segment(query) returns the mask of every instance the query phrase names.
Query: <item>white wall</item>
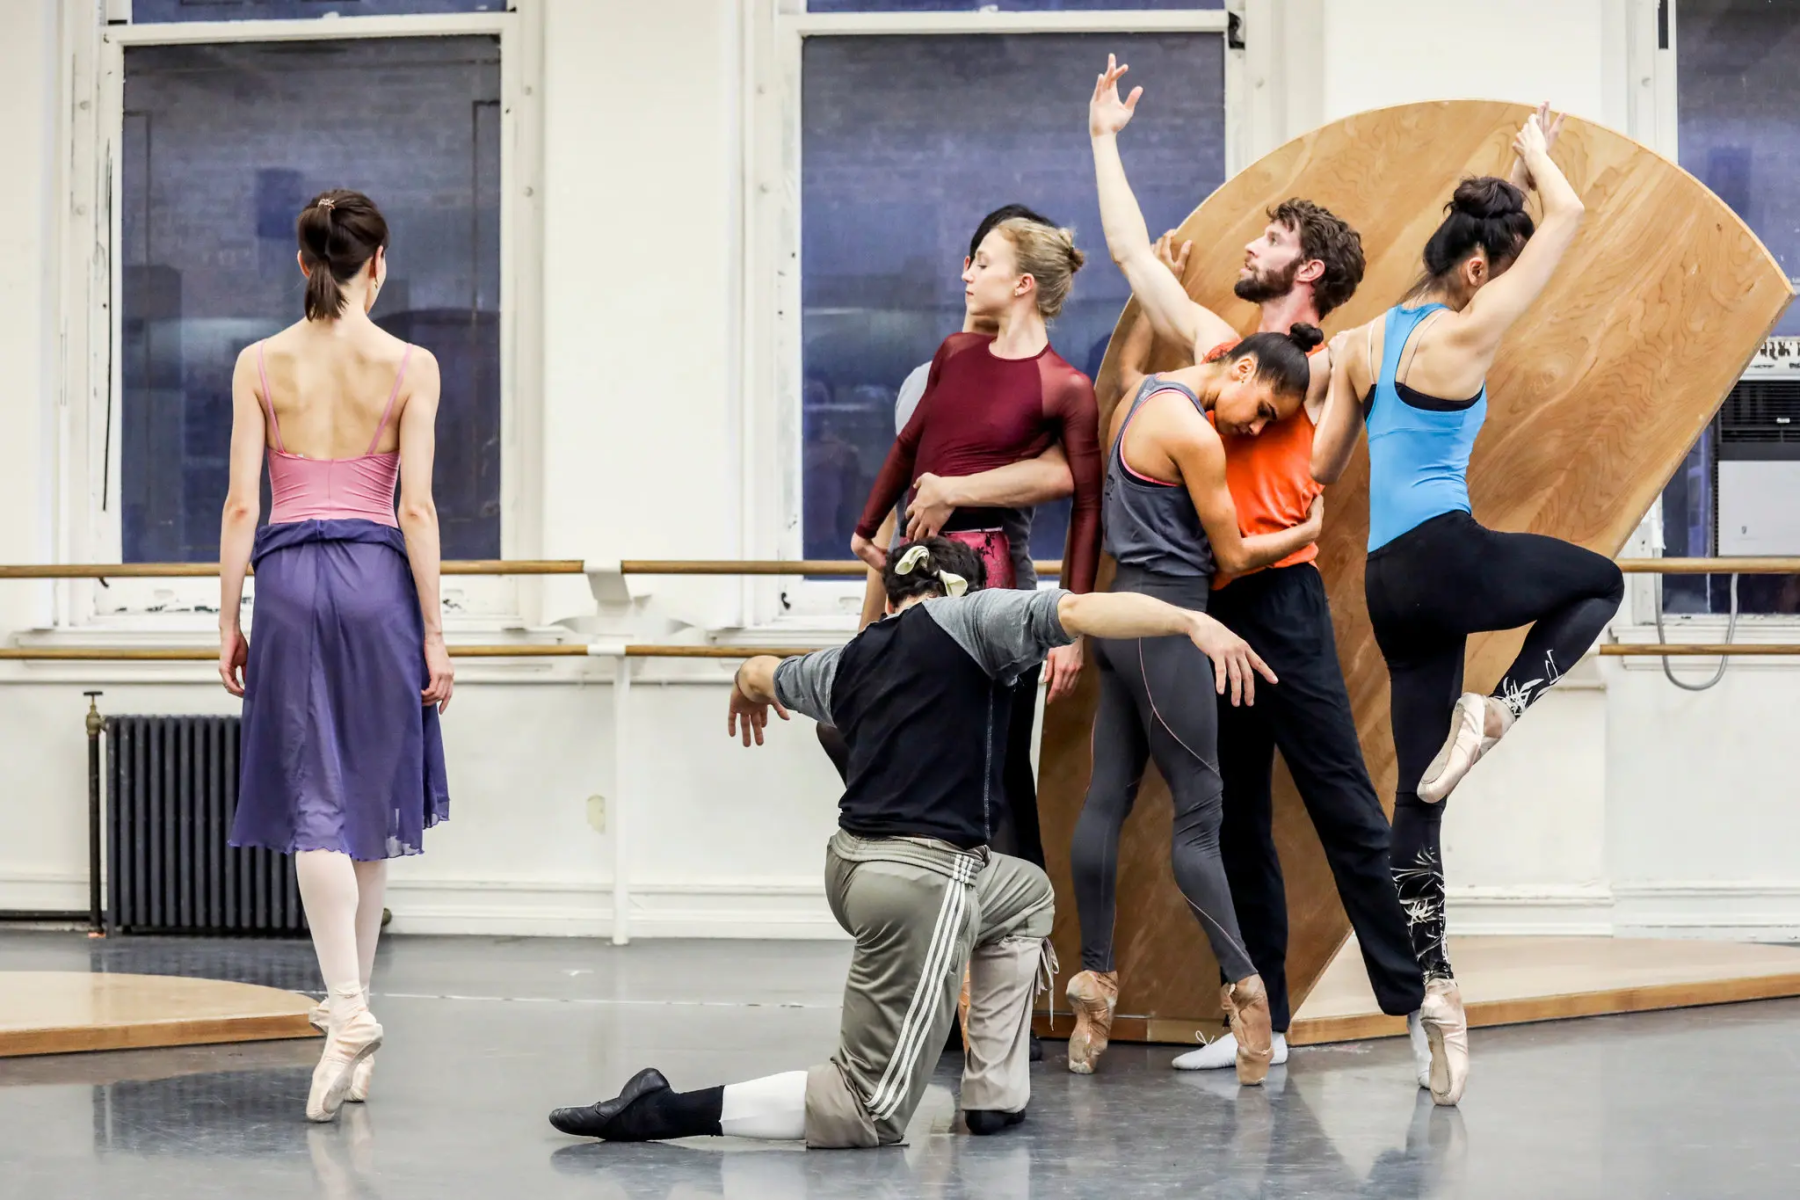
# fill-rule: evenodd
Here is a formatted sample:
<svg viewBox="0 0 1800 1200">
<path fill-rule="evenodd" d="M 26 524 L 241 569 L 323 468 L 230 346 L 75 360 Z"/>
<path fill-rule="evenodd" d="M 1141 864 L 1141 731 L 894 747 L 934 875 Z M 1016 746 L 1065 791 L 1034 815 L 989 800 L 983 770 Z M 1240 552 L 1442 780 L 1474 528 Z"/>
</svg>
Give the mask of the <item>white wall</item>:
<svg viewBox="0 0 1800 1200">
<path fill-rule="evenodd" d="M 541 467 L 526 496 L 543 509 L 543 553 L 561 557 L 738 557 L 754 552 L 744 535 L 745 441 L 756 424 L 740 374 L 741 28 L 734 0 L 547 0 L 542 65 L 544 226 Z M 833 777 L 804 720 L 776 729 L 763 750 L 744 750 L 722 736 L 728 663 L 640 664 L 631 694 L 630 775 L 623 800 L 614 789 L 614 706 L 609 664 L 466 665 L 447 725 L 454 818 L 429 836 L 427 855 L 396 864 L 393 905 L 400 930 L 609 933 L 615 838 L 625 838 L 637 933 L 836 934 L 819 893 L 820 846 L 833 825 Z M 1455 798 L 1445 823 L 1455 926 L 1463 930 L 1599 932 L 1622 928 L 1800 937 L 1800 874 L 1791 851 L 1800 822 L 1786 794 L 1800 773 L 1800 742 L 1788 735 L 1797 673 L 1774 663 L 1735 667 L 1722 687 L 1697 697 L 1675 691 L 1654 670 L 1587 663 L 1534 713 Z M 1306 78 L 1270 76 L 1283 95 L 1270 140 L 1369 106 L 1458 95 L 1537 99 L 1627 127 L 1626 0 L 1495 0 L 1475 33 L 1427 0 L 1276 0 L 1284 62 L 1316 64 Z M 0 193 L 0 358 L 8 367 L 0 405 L 0 562 L 44 561 L 55 525 L 53 447 L 58 397 L 54 295 L 58 69 L 51 1 L 0 5 L 0 147 L 16 175 Z M 0 908 L 83 906 L 86 833 L 81 690 L 102 685 L 107 712 L 225 712 L 233 707 L 205 667 L 28 667 L 0 662 Z M 658 608 L 730 624 L 743 593 L 726 581 L 654 581 Z M 36 590 L 0 583 L 0 626 L 16 635 L 37 621 Z M 547 620 L 592 610 L 585 587 L 567 582 L 544 590 Z"/>
</svg>

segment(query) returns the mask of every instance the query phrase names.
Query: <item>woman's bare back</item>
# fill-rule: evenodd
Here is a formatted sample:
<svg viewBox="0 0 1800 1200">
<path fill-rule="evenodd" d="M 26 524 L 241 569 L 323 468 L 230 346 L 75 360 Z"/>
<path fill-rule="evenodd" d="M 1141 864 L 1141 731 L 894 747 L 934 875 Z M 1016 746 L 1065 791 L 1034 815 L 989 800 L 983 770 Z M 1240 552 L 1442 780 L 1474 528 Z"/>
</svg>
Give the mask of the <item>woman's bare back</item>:
<svg viewBox="0 0 1800 1200">
<path fill-rule="evenodd" d="M 372 324 L 301 321 L 268 338 L 260 347 L 268 394 L 262 399 L 273 408 L 280 431 L 280 442 L 288 453 L 315 459 L 345 459 L 365 455 L 389 405 L 408 345 Z M 410 392 L 407 381 L 403 380 L 374 450 L 387 454 L 398 448 L 400 419 Z M 276 446 L 275 430 L 266 430 L 266 445 Z"/>
</svg>

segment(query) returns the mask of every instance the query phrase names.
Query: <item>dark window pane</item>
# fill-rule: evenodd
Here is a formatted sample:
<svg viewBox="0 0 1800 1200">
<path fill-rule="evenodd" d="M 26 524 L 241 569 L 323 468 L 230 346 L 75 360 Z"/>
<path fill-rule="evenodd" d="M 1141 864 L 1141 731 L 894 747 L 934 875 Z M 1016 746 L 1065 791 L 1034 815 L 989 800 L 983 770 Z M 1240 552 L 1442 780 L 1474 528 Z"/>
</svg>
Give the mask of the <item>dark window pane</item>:
<svg viewBox="0 0 1800 1200">
<path fill-rule="evenodd" d="M 1800 274 L 1800 160 L 1792 153 L 1800 127 L 1800 79 L 1791 66 L 1800 49 L 1800 8 L 1762 0 L 1682 0 L 1676 10 L 1680 164 L 1704 182 L 1755 230 L 1793 279 Z M 1793 509 L 1800 495 L 1752 495 L 1759 468 L 1743 464 L 1775 460 L 1800 461 L 1800 437 L 1765 446 L 1764 442 L 1779 435 L 1773 421 L 1759 421 L 1757 415 L 1773 401 L 1793 407 L 1792 399 L 1764 397 L 1769 384 L 1747 383 L 1735 390 L 1720 421 L 1715 421 L 1671 479 L 1663 494 L 1663 528 L 1666 554 L 1702 556 L 1743 552 L 1717 531 L 1721 500 L 1727 509 L 1748 499 Z M 1725 612 L 1730 604 L 1726 577 L 1669 577 L 1663 583 L 1665 606 L 1669 612 Z M 1800 577 L 1746 577 L 1740 581 L 1740 608 L 1746 612 L 1800 612 Z M 1790 308 L 1774 331 L 1779 335 L 1800 335 L 1800 308 Z"/>
<path fill-rule="evenodd" d="M 1050 336 L 1056 351 L 1091 377 L 1130 290 L 1106 254 L 1095 196 L 1086 111 L 1092 78 L 1111 51 L 1132 65 L 1131 80 L 1149 91 L 1123 141 L 1133 186 L 1155 233 L 1178 223 L 1224 179 L 1223 44 L 1218 34 L 1040 35 L 813 37 L 804 46 L 802 157 L 802 291 L 805 556 L 847 558 L 852 527 L 894 436 L 894 395 L 906 375 L 963 323 L 961 265 L 975 227 L 985 213 L 1007 202 L 1023 202 L 1074 230 L 1089 260 Z M 1032 550 L 1041 558 L 1063 553 L 1067 502 L 1039 509 Z"/>
<path fill-rule="evenodd" d="M 329 16 L 380 16 L 488 12 L 507 11 L 507 0 L 132 0 L 132 20 L 133 24 L 208 21 L 322 18 Z"/>
<path fill-rule="evenodd" d="M 216 557 L 219 514 L 227 486 L 232 372 L 238 350 L 301 317 L 302 280 L 295 264 L 294 220 L 305 199 L 329 186 L 367 191 L 383 209 L 392 230 L 389 276 L 373 315 L 385 329 L 434 352 L 443 368 L 435 484 L 446 558 L 492 558 L 500 555 L 499 204 L 499 49 L 494 38 L 470 37 L 151 47 L 127 49 L 121 210 L 123 550 L 127 561 L 205 561 Z"/>
<path fill-rule="evenodd" d="M 808 0 L 807 11 L 813 13 L 872 12 L 944 12 L 991 10 L 1005 11 L 1073 11 L 1218 10 L 1224 8 L 1224 0 L 997 0 L 859 0 Z"/>
</svg>

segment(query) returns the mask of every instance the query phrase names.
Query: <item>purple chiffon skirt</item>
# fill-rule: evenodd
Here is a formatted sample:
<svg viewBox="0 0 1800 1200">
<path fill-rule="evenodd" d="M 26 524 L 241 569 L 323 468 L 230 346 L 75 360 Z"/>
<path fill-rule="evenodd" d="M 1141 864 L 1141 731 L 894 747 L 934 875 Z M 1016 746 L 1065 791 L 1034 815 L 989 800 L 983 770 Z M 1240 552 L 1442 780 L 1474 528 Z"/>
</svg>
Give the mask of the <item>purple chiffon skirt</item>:
<svg viewBox="0 0 1800 1200">
<path fill-rule="evenodd" d="M 448 799 L 439 714 L 420 700 L 429 675 L 423 657 L 423 624 L 403 536 L 392 527 L 355 519 L 302 521 L 259 528 L 251 558 L 255 569 L 254 612 L 245 672 L 239 797 L 230 842 L 288 853 L 305 850 L 338 850 L 360 861 L 421 853 L 424 829 L 448 817 Z"/>
</svg>

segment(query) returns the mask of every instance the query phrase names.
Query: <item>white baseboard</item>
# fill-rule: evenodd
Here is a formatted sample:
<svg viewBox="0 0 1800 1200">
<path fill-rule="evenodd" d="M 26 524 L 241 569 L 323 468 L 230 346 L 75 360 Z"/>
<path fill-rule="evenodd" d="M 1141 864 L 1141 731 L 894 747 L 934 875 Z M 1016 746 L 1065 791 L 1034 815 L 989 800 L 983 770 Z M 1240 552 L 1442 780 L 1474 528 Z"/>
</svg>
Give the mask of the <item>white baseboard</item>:
<svg viewBox="0 0 1800 1200">
<path fill-rule="evenodd" d="M 19 871 L 8 871 L 0 875 L 0 910 L 35 911 L 86 911 L 90 902 L 86 873 Z"/>
<path fill-rule="evenodd" d="M 611 937 L 614 930 L 612 884 L 589 881 L 393 880 L 389 888 L 393 933 Z M 826 906 L 822 884 L 815 880 L 750 880 L 714 881 L 632 881 L 628 927 L 631 938 L 684 937 L 767 939 L 840 939 L 846 937 Z"/>
<path fill-rule="evenodd" d="M 1661 881 L 1614 885 L 1614 926 L 1618 936 L 1703 938 L 1754 941 L 1800 941 L 1800 884 L 1768 881 L 1722 882 L 1697 881 Z"/>
<path fill-rule="evenodd" d="M 1612 890 L 1604 883 L 1583 885 L 1507 887 L 1453 886 L 1447 889 L 1449 933 L 1454 936 L 1608 936 L 1614 932 Z"/>
<path fill-rule="evenodd" d="M 1800 941 L 1800 882 L 1709 882 L 1659 881 L 1644 883 L 1449 888 L 1449 925 L 1452 935 L 1685 937 L 1723 940 Z M 612 888 L 605 880 L 395 879 L 388 886 L 394 933 L 454 935 L 610 937 L 613 933 Z M 818 879 L 745 879 L 633 881 L 629 931 L 632 938 L 840 939 L 845 936 L 829 912 Z M 84 874 L 17 871 L 0 872 L 0 909 L 77 911 L 87 907 L 87 886 Z"/>
</svg>

